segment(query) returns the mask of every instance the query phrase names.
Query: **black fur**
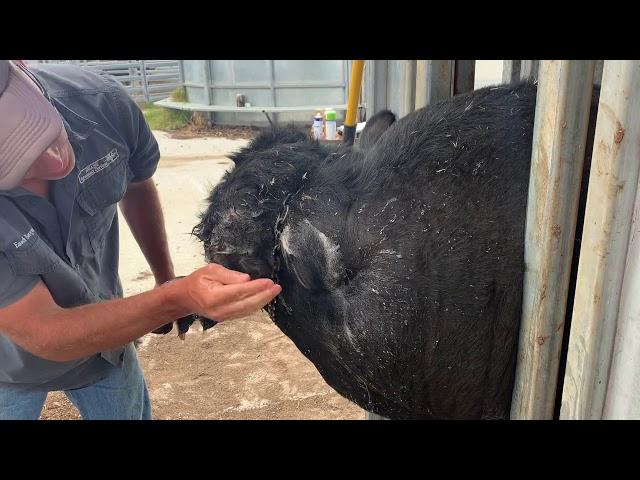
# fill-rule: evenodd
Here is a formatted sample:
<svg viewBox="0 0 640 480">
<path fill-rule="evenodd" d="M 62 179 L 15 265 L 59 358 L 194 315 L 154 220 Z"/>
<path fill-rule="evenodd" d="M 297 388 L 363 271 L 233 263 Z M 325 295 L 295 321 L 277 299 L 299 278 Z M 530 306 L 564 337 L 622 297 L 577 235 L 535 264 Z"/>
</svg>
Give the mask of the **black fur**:
<svg viewBox="0 0 640 480">
<path fill-rule="evenodd" d="M 395 121 L 395 115 L 390 111 L 384 110 L 377 113 L 367 122 L 365 130 L 360 134 L 359 143 L 360 148 L 365 151 L 371 149 L 380 137 Z"/>
<path fill-rule="evenodd" d="M 274 225 L 288 195 L 293 194 L 281 238 L 282 265 L 278 274 L 283 290 L 277 303 L 275 323 L 316 366 L 328 384 L 363 408 L 390 418 L 447 419 L 509 418 L 522 300 L 524 231 L 536 93 L 536 85 L 525 83 L 519 85 L 488 87 L 436 103 L 394 122 L 388 111 L 371 118 L 363 132 L 359 149 L 331 152 L 320 144 L 289 132 L 266 132 L 235 156 L 236 166 L 211 193 L 208 208 L 193 231 L 204 244 L 207 260 L 250 273 L 254 277 L 270 277 L 273 269 Z"/>
</svg>

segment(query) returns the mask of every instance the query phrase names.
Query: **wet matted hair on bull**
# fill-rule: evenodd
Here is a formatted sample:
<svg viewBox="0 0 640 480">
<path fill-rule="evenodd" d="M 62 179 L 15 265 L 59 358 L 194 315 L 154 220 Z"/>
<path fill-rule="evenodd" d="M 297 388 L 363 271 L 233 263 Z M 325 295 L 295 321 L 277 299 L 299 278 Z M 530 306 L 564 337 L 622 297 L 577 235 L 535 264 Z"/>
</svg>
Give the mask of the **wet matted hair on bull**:
<svg viewBox="0 0 640 480">
<path fill-rule="evenodd" d="M 264 129 L 245 146 L 238 151 L 233 153 L 228 157 L 235 165 L 234 169 L 226 173 L 220 183 L 225 182 L 240 175 L 246 185 L 253 185 L 254 177 L 261 175 L 262 170 L 277 173 L 277 165 L 286 166 L 288 162 L 299 160 L 295 154 L 296 146 L 306 151 L 313 151 L 313 159 L 319 159 L 330 153 L 317 142 L 311 140 L 310 136 L 289 124 L 289 126 Z M 210 208 L 200 216 L 201 221 L 193 228 L 192 234 L 205 243 L 211 231 L 211 215 L 215 207 L 212 203 L 216 189 L 215 187 L 210 193 L 208 200 Z M 289 145 L 292 148 L 283 150 L 281 146 Z"/>
<path fill-rule="evenodd" d="M 289 185 L 285 178 L 291 176 L 289 170 L 292 164 L 304 163 L 303 170 L 308 171 L 319 167 L 322 159 L 326 158 L 330 161 L 337 159 L 344 161 L 344 153 L 351 154 L 349 163 L 354 163 L 371 149 L 396 120 L 395 114 L 388 110 L 382 110 L 369 119 L 359 139 L 359 149 L 353 150 L 350 146 L 346 148 L 338 145 L 324 145 L 310 137 L 308 133 L 291 125 L 264 129 L 244 147 L 229 156 L 235 166 L 233 176 L 230 171 L 223 178 L 221 184 L 233 179 L 236 185 L 258 185 L 254 180 L 268 174 L 272 176 L 279 188 L 287 190 L 298 185 Z M 192 234 L 207 246 L 214 226 L 220 223 L 219 215 L 223 206 L 215 203 L 214 198 L 217 189 L 213 189 L 208 199 L 209 208 L 200 215 L 200 222 L 192 229 Z M 257 218 L 258 214 L 282 205 L 271 205 L 272 201 L 266 198 L 261 201 L 261 209 L 250 213 L 250 217 Z M 260 197 L 262 190 L 253 192 Z M 282 149 L 283 145 L 290 147 Z M 265 185 L 267 191 L 270 185 Z"/>
<path fill-rule="evenodd" d="M 283 128 L 270 128 L 262 130 L 259 134 L 250 141 L 248 145 L 237 152 L 230 155 L 229 159 L 233 161 L 236 166 L 251 158 L 255 158 L 256 153 L 270 149 L 277 145 L 296 143 L 311 139 L 310 137 L 302 131 L 293 127 L 293 124 Z"/>
</svg>

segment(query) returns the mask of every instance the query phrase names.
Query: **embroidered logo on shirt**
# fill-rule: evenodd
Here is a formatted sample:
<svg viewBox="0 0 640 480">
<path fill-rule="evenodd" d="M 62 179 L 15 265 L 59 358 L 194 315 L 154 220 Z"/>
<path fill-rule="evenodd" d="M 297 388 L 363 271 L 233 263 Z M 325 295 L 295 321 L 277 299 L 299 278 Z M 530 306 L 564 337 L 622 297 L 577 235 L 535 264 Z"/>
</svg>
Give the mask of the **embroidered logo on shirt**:
<svg viewBox="0 0 640 480">
<path fill-rule="evenodd" d="M 13 243 L 16 249 L 17 249 L 22 246 L 34 235 L 35 235 L 35 231 L 32 227 L 26 234 L 22 235 L 21 240 L 14 242 Z"/>
<path fill-rule="evenodd" d="M 106 168 L 113 163 L 119 158 L 119 154 L 116 148 L 115 148 L 108 153 L 108 154 L 92 163 L 81 170 L 78 174 L 78 178 L 81 185 L 85 181 L 101 171 Z"/>
</svg>

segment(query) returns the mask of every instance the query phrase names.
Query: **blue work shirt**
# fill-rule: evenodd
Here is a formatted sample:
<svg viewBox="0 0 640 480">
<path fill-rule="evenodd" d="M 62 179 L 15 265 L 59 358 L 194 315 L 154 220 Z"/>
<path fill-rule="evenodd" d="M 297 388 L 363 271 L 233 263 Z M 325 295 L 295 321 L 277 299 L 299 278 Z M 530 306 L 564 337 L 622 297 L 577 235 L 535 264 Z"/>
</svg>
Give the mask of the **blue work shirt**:
<svg viewBox="0 0 640 480">
<path fill-rule="evenodd" d="M 51 183 L 50 200 L 19 187 L 10 191 L 0 191 L 0 307 L 10 305 L 31 291 L 39 280 L 44 281 L 57 305 L 67 308 L 123 297 L 118 272 L 119 245 L 117 203 L 125 194 L 129 183 L 146 180 L 153 175 L 159 160 L 159 148 L 140 110 L 120 84 L 110 76 L 69 65 L 44 65 L 33 69 L 33 73 L 44 87 L 61 116 L 76 157 L 76 167 L 66 178 Z M 46 360 L 31 354 L 0 334 L 0 384 L 7 383 L 27 389 L 64 390 L 83 387 L 103 378 L 110 367 L 121 367 L 125 347 L 73 361 L 58 362 Z"/>
</svg>

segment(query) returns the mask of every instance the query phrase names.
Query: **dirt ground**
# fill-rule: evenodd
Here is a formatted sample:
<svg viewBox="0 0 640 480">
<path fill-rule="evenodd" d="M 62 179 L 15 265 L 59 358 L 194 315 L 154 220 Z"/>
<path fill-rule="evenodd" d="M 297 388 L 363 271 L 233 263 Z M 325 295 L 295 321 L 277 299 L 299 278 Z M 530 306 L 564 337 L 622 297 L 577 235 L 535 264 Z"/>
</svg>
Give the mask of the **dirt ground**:
<svg viewBox="0 0 640 480">
<path fill-rule="evenodd" d="M 174 332 L 164 336 L 149 334 L 143 338 L 138 353 L 147 381 L 155 419 L 365 419 L 364 411 L 338 394 L 326 384 L 314 367 L 263 313 L 248 318 L 220 324 L 206 332 L 194 327 L 182 342 Z M 201 246 L 189 235 L 211 186 L 216 184 L 232 164 L 227 157 L 228 153 L 245 145 L 252 131 L 226 132 L 227 138 L 205 131 L 198 136 L 194 133 L 172 134 L 154 132 L 159 143 L 162 157 L 155 179 L 162 201 L 170 246 L 177 275 L 185 275 L 204 264 Z M 121 237 L 120 274 L 126 297 L 153 288 L 153 277 L 124 220 L 120 218 Z M 80 415 L 61 392 L 51 392 L 48 397 L 41 419 L 79 419 Z"/>
<path fill-rule="evenodd" d="M 216 125 L 210 126 L 198 125 L 191 123 L 184 128 L 169 133 L 170 138 L 179 139 L 207 138 L 209 137 L 231 139 L 250 139 L 260 130 L 254 127 L 242 126 L 222 126 Z"/>
</svg>

